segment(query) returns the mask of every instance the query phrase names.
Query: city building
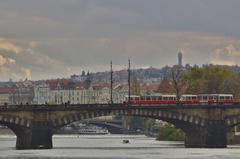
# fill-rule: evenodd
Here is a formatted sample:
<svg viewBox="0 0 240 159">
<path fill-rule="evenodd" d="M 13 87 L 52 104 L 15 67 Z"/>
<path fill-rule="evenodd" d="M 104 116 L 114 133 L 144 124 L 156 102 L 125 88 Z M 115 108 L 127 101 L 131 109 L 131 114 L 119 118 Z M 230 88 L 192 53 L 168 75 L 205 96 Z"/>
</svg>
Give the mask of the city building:
<svg viewBox="0 0 240 159">
<path fill-rule="evenodd" d="M 13 88 L 9 87 L 0 87 L 0 105 L 8 104 L 12 104 L 11 97 L 12 91 L 13 93 Z"/>
<path fill-rule="evenodd" d="M 158 92 L 159 84 L 160 83 L 146 83 L 148 84 L 143 84 L 141 85 L 140 94 L 143 95 L 149 95 L 153 93 Z"/>
<path fill-rule="evenodd" d="M 41 82 L 36 84 L 34 84 L 34 103 L 37 104 L 42 104 L 49 103 L 50 99 L 50 88 L 49 84 L 48 84 L 44 81 Z"/>
<path fill-rule="evenodd" d="M 52 104 L 60 104 L 64 103 L 79 104 L 91 104 L 98 103 L 102 104 L 106 103 L 110 103 L 110 89 L 109 85 L 105 84 L 93 84 L 88 88 L 87 88 L 85 83 L 81 82 L 79 82 L 75 83 L 74 87 L 70 87 L 70 83 L 69 81 L 68 85 L 60 80 L 56 82 L 51 81 L 51 83 L 56 86 L 50 86 L 50 98 L 49 103 Z M 127 93 L 124 89 L 118 89 L 120 88 L 117 84 L 113 89 L 112 95 L 114 104 L 115 103 L 122 103 L 124 100 L 124 98 Z"/>
<path fill-rule="evenodd" d="M 29 104 L 33 103 L 34 95 L 34 89 L 33 82 L 30 81 L 26 79 L 26 80 L 18 82 L 17 82 L 13 88 L 13 91 L 11 95 L 12 104 Z"/>
</svg>

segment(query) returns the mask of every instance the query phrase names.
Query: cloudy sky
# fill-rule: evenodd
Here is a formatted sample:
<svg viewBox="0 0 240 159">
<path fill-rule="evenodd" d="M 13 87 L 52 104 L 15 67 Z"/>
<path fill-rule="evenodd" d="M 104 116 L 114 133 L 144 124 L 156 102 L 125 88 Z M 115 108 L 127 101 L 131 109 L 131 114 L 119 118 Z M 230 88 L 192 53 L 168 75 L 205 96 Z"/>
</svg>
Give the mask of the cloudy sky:
<svg viewBox="0 0 240 159">
<path fill-rule="evenodd" d="M 108 70 L 110 61 L 113 60 L 115 70 L 126 68 L 128 58 L 131 58 L 133 67 L 135 68 L 152 66 L 157 67 L 176 64 L 177 58 L 177 51 L 182 50 L 184 54 L 183 62 L 193 64 L 204 64 L 208 63 L 234 65 L 240 63 L 240 0 L 142 0 L 28 0 L 0 0 L 0 80 L 7 80 L 10 78 L 17 80 L 27 78 L 35 80 L 38 79 L 46 79 L 60 77 L 66 77 L 74 73 L 79 74 L 83 69 L 93 71 L 91 72 Z"/>
</svg>

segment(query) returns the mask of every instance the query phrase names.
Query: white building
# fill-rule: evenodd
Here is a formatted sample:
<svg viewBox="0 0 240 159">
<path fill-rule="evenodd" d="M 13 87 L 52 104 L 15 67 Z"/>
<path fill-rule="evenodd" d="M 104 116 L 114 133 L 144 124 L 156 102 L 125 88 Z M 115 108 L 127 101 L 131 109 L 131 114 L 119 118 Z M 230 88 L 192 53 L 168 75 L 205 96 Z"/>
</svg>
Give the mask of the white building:
<svg viewBox="0 0 240 159">
<path fill-rule="evenodd" d="M 50 99 L 50 88 L 48 84 L 44 82 L 43 83 L 37 84 L 34 85 L 34 103 L 37 104 L 45 104 L 46 102 L 49 103 Z"/>
<path fill-rule="evenodd" d="M 55 90 L 51 90 L 50 93 L 50 99 L 49 103 L 56 104 L 68 103 L 69 102 L 72 104 L 90 104 L 101 103 L 99 104 L 109 103 L 110 101 L 110 89 L 108 88 L 99 89 L 95 89 L 89 88 L 91 89 L 83 89 L 67 90 L 61 89 Z M 124 100 L 124 96 L 127 94 L 120 91 L 114 90 L 113 93 L 113 102 L 116 103 L 122 103 Z"/>
</svg>

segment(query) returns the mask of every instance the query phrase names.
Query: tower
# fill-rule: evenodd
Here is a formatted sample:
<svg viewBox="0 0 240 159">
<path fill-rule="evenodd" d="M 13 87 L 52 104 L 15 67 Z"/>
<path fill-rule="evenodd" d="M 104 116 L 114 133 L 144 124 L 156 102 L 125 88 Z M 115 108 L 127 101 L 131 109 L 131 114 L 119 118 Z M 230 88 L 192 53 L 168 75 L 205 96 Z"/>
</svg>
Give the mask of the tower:
<svg viewBox="0 0 240 159">
<path fill-rule="evenodd" d="M 181 66 L 182 66 L 182 53 L 183 52 L 179 51 L 178 56 L 178 65 Z"/>
</svg>

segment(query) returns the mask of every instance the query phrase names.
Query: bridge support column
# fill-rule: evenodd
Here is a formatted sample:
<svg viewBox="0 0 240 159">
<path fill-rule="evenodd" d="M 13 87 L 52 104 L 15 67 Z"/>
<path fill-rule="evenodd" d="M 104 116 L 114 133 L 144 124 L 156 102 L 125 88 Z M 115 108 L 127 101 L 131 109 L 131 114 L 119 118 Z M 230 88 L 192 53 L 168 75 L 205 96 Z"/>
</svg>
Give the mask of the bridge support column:
<svg viewBox="0 0 240 159">
<path fill-rule="evenodd" d="M 226 148 L 227 146 L 227 133 L 226 128 L 225 121 L 221 120 L 219 121 L 209 121 L 209 123 L 207 127 L 206 136 L 206 146 L 204 147 L 211 148 Z"/>
<path fill-rule="evenodd" d="M 52 126 L 48 124 L 44 123 L 37 123 L 37 122 L 33 124 L 31 128 L 21 128 L 21 130 L 17 131 L 16 135 L 17 135 L 16 149 L 48 149 L 52 148 Z"/>
<path fill-rule="evenodd" d="M 200 128 L 199 130 L 190 130 L 186 132 L 185 147 L 192 148 L 225 148 L 227 147 L 226 130 L 225 122 L 221 120 L 222 121 L 209 121 L 208 126 L 207 124 L 204 128 Z"/>
<path fill-rule="evenodd" d="M 204 140 L 204 134 L 200 132 L 194 131 L 188 131 L 190 132 L 186 132 L 185 143 L 185 147 L 188 148 L 193 148 L 204 147 L 205 143 L 204 142 L 205 138 Z"/>
</svg>

